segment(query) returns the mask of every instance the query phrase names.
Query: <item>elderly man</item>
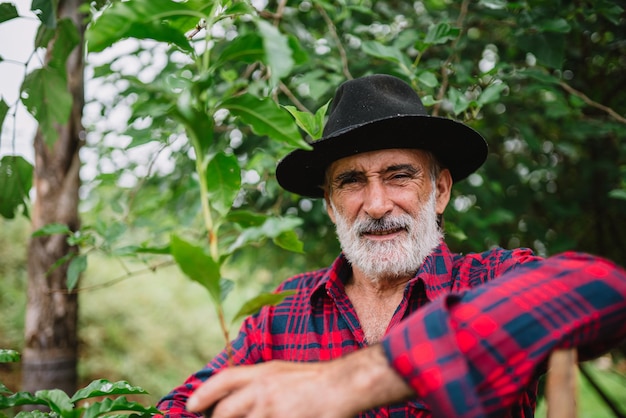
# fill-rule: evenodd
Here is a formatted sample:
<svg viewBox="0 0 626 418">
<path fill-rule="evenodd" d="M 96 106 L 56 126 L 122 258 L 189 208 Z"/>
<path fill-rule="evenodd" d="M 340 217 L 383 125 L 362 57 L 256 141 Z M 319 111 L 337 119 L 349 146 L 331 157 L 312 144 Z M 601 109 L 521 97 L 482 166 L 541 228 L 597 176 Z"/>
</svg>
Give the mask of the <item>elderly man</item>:
<svg viewBox="0 0 626 418">
<path fill-rule="evenodd" d="M 313 150 L 296 150 L 278 163 L 276 174 L 281 187 L 301 195 L 325 199 L 343 251 L 330 267 L 296 276 L 280 284 L 279 290 L 293 289 L 298 291 L 275 307 L 264 307 L 258 314 L 246 319 L 234 344 L 234 366 L 227 369 L 225 352 L 165 397 L 158 406 L 167 416 L 182 416 L 212 408 L 213 417 L 428 417 L 533 416 L 538 376 L 545 370 L 546 359 L 555 348 L 577 347 L 582 359 L 601 354 L 626 336 L 626 274 L 608 261 L 581 254 L 569 253 L 542 260 L 526 249 L 506 250 L 498 247 L 481 253 L 463 255 L 452 253 L 444 243 L 439 221 L 449 201 L 452 185 L 480 167 L 487 155 L 486 141 L 475 131 L 456 121 L 429 116 L 411 87 L 393 76 L 375 75 L 346 82 L 337 90 L 322 139 L 312 144 Z"/>
</svg>

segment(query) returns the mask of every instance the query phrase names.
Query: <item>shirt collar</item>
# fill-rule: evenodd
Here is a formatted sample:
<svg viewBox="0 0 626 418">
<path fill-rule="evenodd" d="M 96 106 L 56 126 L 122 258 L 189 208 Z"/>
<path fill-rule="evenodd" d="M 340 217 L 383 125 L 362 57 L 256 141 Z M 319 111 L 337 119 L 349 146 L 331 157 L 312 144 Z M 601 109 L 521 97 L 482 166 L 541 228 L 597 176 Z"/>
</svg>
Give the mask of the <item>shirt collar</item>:
<svg viewBox="0 0 626 418">
<path fill-rule="evenodd" d="M 413 278 L 406 284 L 413 287 L 416 281 L 421 280 L 424 282 L 427 298 L 432 300 L 444 291 L 448 291 L 452 285 L 452 276 L 453 256 L 445 242 L 441 241 L 439 245 L 435 248 L 422 264 Z M 321 295 L 326 294 L 333 288 L 343 291 L 344 285 L 350 276 L 352 268 L 342 252 L 334 261 L 317 284 L 311 294 L 311 303 L 314 303 Z"/>
</svg>

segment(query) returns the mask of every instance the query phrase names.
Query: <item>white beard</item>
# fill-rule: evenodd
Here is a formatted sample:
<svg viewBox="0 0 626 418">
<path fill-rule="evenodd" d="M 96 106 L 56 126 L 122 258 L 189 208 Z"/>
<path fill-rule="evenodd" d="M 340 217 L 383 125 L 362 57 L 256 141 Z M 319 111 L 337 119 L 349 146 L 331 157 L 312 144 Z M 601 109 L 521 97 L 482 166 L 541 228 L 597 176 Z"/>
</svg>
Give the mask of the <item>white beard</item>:
<svg viewBox="0 0 626 418">
<path fill-rule="evenodd" d="M 442 230 L 438 227 L 435 200 L 435 190 L 415 218 L 407 213 L 396 216 L 386 216 L 380 219 L 367 218 L 355 220 L 353 224 L 349 225 L 348 221 L 336 208 L 331 201 L 331 208 L 334 214 L 336 226 L 336 232 L 344 254 L 349 262 L 370 277 L 372 281 L 376 281 L 414 275 L 426 258 L 439 244 L 443 237 Z M 404 228 L 407 234 L 390 240 L 382 241 L 369 240 L 361 235 L 366 232 L 379 231 L 399 228 Z"/>
</svg>

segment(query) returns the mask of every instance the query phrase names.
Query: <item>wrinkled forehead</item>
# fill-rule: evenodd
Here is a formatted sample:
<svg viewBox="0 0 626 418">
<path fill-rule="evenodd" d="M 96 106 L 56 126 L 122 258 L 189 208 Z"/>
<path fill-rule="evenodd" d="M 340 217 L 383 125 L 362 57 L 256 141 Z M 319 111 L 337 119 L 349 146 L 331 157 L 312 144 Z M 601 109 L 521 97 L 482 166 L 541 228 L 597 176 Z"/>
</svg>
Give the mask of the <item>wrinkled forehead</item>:
<svg viewBox="0 0 626 418">
<path fill-rule="evenodd" d="M 342 158 L 335 161 L 330 165 L 326 172 L 327 179 L 331 179 L 338 174 L 343 172 L 350 171 L 369 173 L 375 173 L 384 171 L 393 166 L 404 165 L 409 165 L 426 170 L 429 169 L 431 158 L 430 153 L 426 151 L 417 149 L 386 149 L 356 154 L 351 156 Z"/>
</svg>

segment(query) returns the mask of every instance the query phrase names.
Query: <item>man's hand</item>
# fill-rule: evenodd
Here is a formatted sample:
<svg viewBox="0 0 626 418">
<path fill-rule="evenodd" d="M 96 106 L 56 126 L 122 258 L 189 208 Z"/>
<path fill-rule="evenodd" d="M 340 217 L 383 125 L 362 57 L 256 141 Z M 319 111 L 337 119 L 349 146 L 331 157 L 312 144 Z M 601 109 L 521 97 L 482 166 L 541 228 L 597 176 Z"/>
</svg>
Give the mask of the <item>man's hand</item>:
<svg viewBox="0 0 626 418">
<path fill-rule="evenodd" d="M 289 417 L 314 418 L 336 418 L 351 417 L 363 410 L 409 398 L 414 394 L 408 385 L 389 366 L 381 346 L 375 345 L 334 361 L 311 363 L 296 363 L 281 361 L 273 361 L 256 365 L 234 367 L 223 370 L 211 378 L 196 390 L 187 403 L 188 410 L 192 412 L 201 412 L 214 405 L 212 418 L 233 418 L 237 417 L 256 418 L 285 418 Z"/>
</svg>

